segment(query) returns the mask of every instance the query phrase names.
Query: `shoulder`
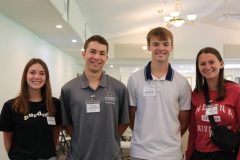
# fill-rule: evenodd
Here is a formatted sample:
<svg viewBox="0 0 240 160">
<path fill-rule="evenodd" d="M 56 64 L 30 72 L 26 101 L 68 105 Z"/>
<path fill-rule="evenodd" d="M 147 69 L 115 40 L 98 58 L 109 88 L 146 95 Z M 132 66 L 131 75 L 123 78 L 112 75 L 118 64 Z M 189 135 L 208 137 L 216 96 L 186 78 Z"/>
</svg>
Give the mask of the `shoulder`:
<svg viewBox="0 0 240 160">
<path fill-rule="evenodd" d="M 240 85 L 234 82 L 230 81 L 226 81 L 225 84 L 226 89 L 227 91 L 236 92 L 240 93 Z"/>
<path fill-rule="evenodd" d="M 186 87 L 191 88 L 189 83 L 186 77 L 185 77 L 177 71 L 175 69 L 174 72 L 173 78 L 177 85 L 182 88 L 182 87 Z"/>
<path fill-rule="evenodd" d="M 138 81 L 142 79 L 145 80 L 144 68 L 141 69 L 137 71 L 132 73 L 129 77 L 129 82 L 130 80 L 133 81 Z"/>
<path fill-rule="evenodd" d="M 192 92 L 192 98 L 196 98 L 200 96 L 204 96 L 203 91 L 196 92 L 198 91 L 194 90 Z"/>
<path fill-rule="evenodd" d="M 181 74 L 177 71 L 173 69 L 174 73 L 174 79 L 179 80 L 186 82 L 187 82 L 187 79 Z"/>
<path fill-rule="evenodd" d="M 4 103 L 4 106 L 10 107 L 11 108 L 13 104 L 13 103 L 15 100 L 15 98 L 11 99 L 10 99 Z"/>
<path fill-rule="evenodd" d="M 109 82 L 110 83 L 111 83 L 113 87 L 120 88 L 126 88 L 124 84 L 119 80 L 113 77 L 106 74 L 107 78 Z"/>
<path fill-rule="evenodd" d="M 58 98 L 54 97 L 52 97 L 52 100 L 55 105 L 60 105 L 60 100 Z"/>
<path fill-rule="evenodd" d="M 13 110 L 12 109 L 13 102 L 15 101 L 15 97 L 14 99 L 10 99 L 4 103 L 2 110 L 9 111 Z"/>
<path fill-rule="evenodd" d="M 64 90 L 66 90 L 73 87 L 76 87 L 76 85 L 78 82 L 80 77 L 77 77 L 73 79 L 64 84 L 62 88 Z"/>
<path fill-rule="evenodd" d="M 133 77 L 138 76 L 144 77 L 144 68 L 142 68 L 134 72 L 129 76 Z"/>
</svg>

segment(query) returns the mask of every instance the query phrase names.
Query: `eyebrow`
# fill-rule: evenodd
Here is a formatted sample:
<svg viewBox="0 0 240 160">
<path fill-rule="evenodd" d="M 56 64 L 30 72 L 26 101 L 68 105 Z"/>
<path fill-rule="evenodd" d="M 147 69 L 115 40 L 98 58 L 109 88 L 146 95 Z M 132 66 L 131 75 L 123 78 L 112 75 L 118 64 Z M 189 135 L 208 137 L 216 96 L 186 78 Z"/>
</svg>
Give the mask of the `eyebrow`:
<svg viewBox="0 0 240 160">
<path fill-rule="evenodd" d="M 151 41 L 154 43 L 171 43 L 171 41 Z"/>
<path fill-rule="evenodd" d="M 36 71 L 38 70 L 32 69 L 27 70 L 30 71 Z M 46 71 L 42 70 L 38 72 L 43 72 L 46 73 L 44 72 Z"/>
<path fill-rule="evenodd" d="M 91 48 L 88 50 L 93 51 L 97 51 L 96 49 Z M 106 53 L 108 52 L 104 50 L 100 50 L 99 52 L 101 52 L 102 54 L 102 52 Z"/>
</svg>

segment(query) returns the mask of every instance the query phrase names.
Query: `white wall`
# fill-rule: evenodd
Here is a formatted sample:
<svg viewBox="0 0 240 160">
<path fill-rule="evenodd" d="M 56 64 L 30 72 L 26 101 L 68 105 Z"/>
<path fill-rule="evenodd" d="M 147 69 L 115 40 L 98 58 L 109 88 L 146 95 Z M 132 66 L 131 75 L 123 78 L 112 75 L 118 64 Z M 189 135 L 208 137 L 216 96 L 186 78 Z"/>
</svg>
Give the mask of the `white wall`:
<svg viewBox="0 0 240 160">
<path fill-rule="evenodd" d="M 174 38 L 174 53 L 173 58 L 176 59 L 195 59 L 197 53 L 200 49 L 204 47 L 211 46 L 217 48 L 222 54 L 223 52 L 223 45 L 226 44 L 240 44 L 240 40 L 239 38 L 240 34 L 240 30 L 234 30 L 226 29 L 220 26 L 215 26 L 199 23 L 197 23 L 190 26 L 186 25 L 178 28 L 171 28 L 170 30 L 172 31 Z M 112 44 L 116 43 L 139 44 L 147 44 L 146 38 L 148 31 L 144 33 L 137 34 L 126 36 L 110 39 L 110 43 Z M 114 48 L 114 45 L 110 46 Z"/>
<path fill-rule="evenodd" d="M 81 72 L 81 69 L 74 59 L 65 53 L 56 48 L 39 37 L 26 29 L 22 27 L 15 22 L 0 14 L 0 77 L 0 111 L 2 107 L 4 102 L 11 98 L 15 97 L 18 93 L 20 88 L 20 84 L 22 72 L 25 65 L 31 58 L 40 58 L 44 60 L 47 64 L 50 72 L 51 84 L 52 84 L 53 96 L 59 97 L 60 93 L 61 86 L 65 83 L 71 79 L 75 77 L 77 72 Z M 2 134 L 0 134 L 0 159 L 7 159 L 7 155 L 3 146 Z"/>
</svg>

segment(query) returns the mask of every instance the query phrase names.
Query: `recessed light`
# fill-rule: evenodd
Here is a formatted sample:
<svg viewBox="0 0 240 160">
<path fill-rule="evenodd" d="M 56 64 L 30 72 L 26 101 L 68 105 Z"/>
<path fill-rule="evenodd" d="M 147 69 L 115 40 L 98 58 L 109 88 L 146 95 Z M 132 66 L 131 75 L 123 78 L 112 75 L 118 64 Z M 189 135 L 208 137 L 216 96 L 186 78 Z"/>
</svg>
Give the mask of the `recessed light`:
<svg viewBox="0 0 240 160">
<path fill-rule="evenodd" d="M 78 41 L 76 39 L 72 39 L 72 42 L 75 43 Z"/>
<path fill-rule="evenodd" d="M 114 65 L 110 65 L 110 68 L 114 68 Z"/>
<path fill-rule="evenodd" d="M 147 50 L 147 46 L 145 45 L 141 47 L 143 50 Z"/>
<path fill-rule="evenodd" d="M 81 50 L 82 52 L 85 51 L 83 47 Z"/>
<path fill-rule="evenodd" d="M 139 70 L 138 66 L 137 68 L 135 68 L 133 72 L 137 72 Z"/>
<path fill-rule="evenodd" d="M 60 29 L 64 27 L 61 25 L 56 25 L 56 28 Z"/>
</svg>

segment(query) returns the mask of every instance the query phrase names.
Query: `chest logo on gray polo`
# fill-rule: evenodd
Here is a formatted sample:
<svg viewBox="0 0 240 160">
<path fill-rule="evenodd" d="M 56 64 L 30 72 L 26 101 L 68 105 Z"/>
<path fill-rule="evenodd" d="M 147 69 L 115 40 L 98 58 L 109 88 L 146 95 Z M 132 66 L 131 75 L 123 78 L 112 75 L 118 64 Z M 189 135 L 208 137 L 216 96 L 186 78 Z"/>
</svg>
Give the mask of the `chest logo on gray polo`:
<svg viewBox="0 0 240 160">
<path fill-rule="evenodd" d="M 116 97 L 114 92 L 109 91 L 105 97 L 105 103 L 110 104 L 115 104 L 116 102 Z"/>
</svg>

